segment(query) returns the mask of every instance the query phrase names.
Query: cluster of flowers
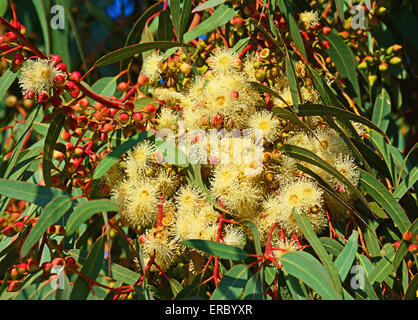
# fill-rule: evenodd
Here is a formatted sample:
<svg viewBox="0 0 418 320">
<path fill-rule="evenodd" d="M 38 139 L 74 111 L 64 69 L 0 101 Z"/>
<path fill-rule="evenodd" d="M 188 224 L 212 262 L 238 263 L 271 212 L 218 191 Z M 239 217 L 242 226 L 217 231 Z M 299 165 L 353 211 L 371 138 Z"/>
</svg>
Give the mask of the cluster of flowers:
<svg viewBox="0 0 418 320">
<path fill-rule="evenodd" d="M 202 162 L 202 176 L 208 179 L 210 197 L 186 178 L 186 170 L 161 161 L 161 154 L 155 144 L 148 140 L 141 142 L 108 172 L 104 182 L 112 187 L 112 199 L 120 206 L 125 223 L 140 234 L 145 262 L 152 257 L 162 269 L 168 269 L 186 250 L 179 242 L 189 239 L 217 240 L 233 246 L 244 247 L 249 236 L 238 224 L 230 223 L 220 230 L 218 222 L 220 212 L 214 208 L 212 200 L 217 201 L 235 222 L 250 220 L 258 227 L 262 243 L 266 244 L 269 234 L 272 246 L 283 250 L 275 251 L 276 256 L 287 250 L 299 250 L 295 240 L 303 235 L 293 215 L 295 209 L 306 214 L 316 233 L 322 232 L 328 224 L 326 211 L 342 219 L 346 219 L 346 210 L 342 205 L 326 195 L 314 180 L 298 169 L 298 161 L 281 153 L 278 148 L 284 144 L 294 145 L 310 150 L 330 164 L 340 172 L 354 185 L 358 185 L 358 174 L 352 153 L 342 138 L 319 117 L 307 117 L 305 120 L 311 131 L 276 116 L 272 109 L 266 107 L 265 99 L 251 86 L 251 81 L 256 81 L 254 65 L 261 62 L 260 55 L 248 55 L 243 61 L 231 50 L 219 48 L 208 60 L 209 70 L 201 77 L 197 77 L 182 93 L 159 86 L 162 74 L 161 65 L 163 61 L 162 55 L 154 52 L 144 63 L 143 73 L 149 77 L 153 85 L 150 92 L 154 98 L 164 101 L 165 105 L 157 115 L 157 129 L 170 129 L 179 137 L 179 122 L 184 122 L 188 131 L 218 129 L 243 131 L 247 129 L 260 130 L 264 137 L 262 170 L 253 170 L 256 165 L 253 157 L 247 161 L 252 149 L 251 139 L 224 134 L 228 143 L 226 149 L 214 150 L 207 139 L 190 139 L 186 153 L 198 145 L 208 148 L 208 155 L 221 152 L 238 151 L 240 161 L 218 162 Z M 298 62 L 298 76 L 301 83 L 302 103 L 320 103 L 318 92 L 306 81 L 306 71 L 303 62 Z M 339 181 L 321 169 L 305 164 L 334 188 L 349 203 L 354 195 Z M 281 108 L 286 100 L 292 101 L 284 70 L 280 70 L 274 87 L 284 99 L 274 98 L 272 107 Z M 275 223 L 277 227 L 270 235 L 270 230 Z"/>
</svg>

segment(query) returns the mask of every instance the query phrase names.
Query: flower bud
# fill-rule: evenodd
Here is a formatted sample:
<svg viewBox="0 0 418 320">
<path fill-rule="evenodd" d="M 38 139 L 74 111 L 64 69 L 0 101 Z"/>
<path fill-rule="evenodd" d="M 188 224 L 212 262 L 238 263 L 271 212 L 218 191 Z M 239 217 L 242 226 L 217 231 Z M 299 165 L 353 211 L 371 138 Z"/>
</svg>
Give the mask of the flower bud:
<svg viewBox="0 0 418 320">
<path fill-rule="evenodd" d="M 10 292 L 17 292 L 19 290 L 20 286 L 20 283 L 22 282 L 12 281 L 11 281 L 8 287 L 7 291 Z"/>
<path fill-rule="evenodd" d="M 118 90 L 122 92 L 126 92 L 128 89 L 128 84 L 125 82 L 120 82 L 117 87 Z"/>
<path fill-rule="evenodd" d="M 119 123 L 120 121 L 123 125 L 124 124 L 128 123 L 130 118 L 128 114 L 126 113 L 122 113 L 121 114 L 120 113 L 118 117 Z"/>
<path fill-rule="evenodd" d="M 332 29 L 330 27 L 326 26 L 325 25 L 322 29 L 322 33 L 325 35 L 327 35 L 332 32 Z"/>
<path fill-rule="evenodd" d="M 148 113 L 154 112 L 157 108 L 155 105 L 151 104 L 147 104 L 145 107 L 146 112 L 150 112 Z"/>
<path fill-rule="evenodd" d="M 71 73 L 70 76 L 70 80 L 76 83 L 80 82 L 81 78 L 81 74 L 77 71 L 75 71 Z"/>
<path fill-rule="evenodd" d="M 37 262 L 31 258 L 28 259 L 27 268 L 27 272 L 32 273 L 38 270 L 39 267 Z"/>
<path fill-rule="evenodd" d="M 408 248 L 408 251 L 413 254 L 415 254 L 418 250 L 418 245 L 416 244 L 410 244 Z"/>
<path fill-rule="evenodd" d="M 394 56 L 396 57 L 391 58 L 389 62 L 390 64 L 395 65 L 399 64 L 402 60 L 400 57 Z"/>
<path fill-rule="evenodd" d="M 13 226 L 14 231 L 18 233 L 23 231 L 25 226 L 24 225 L 23 221 L 16 221 Z"/>
<path fill-rule="evenodd" d="M 22 262 L 23 263 L 20 263 L 15 266 L 19 274 L 20 275 L 24 275 L 26 273 L 27 269 L 27 264 Z"/>
<path fill-rule="evenodd" d="M 50 58 L 56 65 L 62 62 L 62 60 L 61 56 L 53 54 L 50 54 Z"/>
<path fill-rule="evenodd" d="M 403 235 L 403 240 L 408 241 L 408 242 L 412 240 L 413 238 L 413 233 L 412 235 L 411 231 L 408 230 L 404 232 Z"/>
<path fill-rule="evenodd" d="M 141 122 L 143 120 L 143 116 L 142 113 L 138 112 L 137 112 L 133 114 L 133 120 L 136 122 Z"/>
<path fill-rule="evenodd" d="M 64 260 L 62 258 L 56 257 L 58 258 L 54 258 L 51 263 L 52 266 L 63 266 L 64 264 Z"/>
<path fill-rule="evenodd" d="M 40 92 L 38 95 L 38 103 L 42 103 L 48 101 L 49 97 L 49 95 L 48 94 L 44 92 Z"/>
<path fill-rule="evenodd" d="M 145 86 L 149 83 L 149 78 L 145 75 L 139 75 L 137 81 L 137 82 L 140 87 Z"/>
<path fill-rule="evenodd" d="M 67 72 L 67 66 L 63 63 L 59 63 L 56 67 L 58 70 L 64 72 L 64 73 Z"/>
<path fill-rule="evenodd" d="M 15 235 L 16 233 L 12 226 L 8 226 L 6 227 L 0 232 L 4 235 L 8 237 L 11 237 Z"/>
</svg>

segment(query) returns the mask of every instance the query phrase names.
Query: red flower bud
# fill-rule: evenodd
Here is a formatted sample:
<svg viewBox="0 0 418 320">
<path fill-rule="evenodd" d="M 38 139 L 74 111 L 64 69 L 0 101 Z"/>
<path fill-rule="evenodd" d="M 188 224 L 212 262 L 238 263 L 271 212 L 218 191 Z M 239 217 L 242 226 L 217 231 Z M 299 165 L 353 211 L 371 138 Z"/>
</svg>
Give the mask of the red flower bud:
<svg viewBox="0 0 418 320">
<path fill-rule="evenodd" d="M 135 107 L 134 103 L 131 101 L 127 101 L 125 104 L 125 110 L 128 111 L 133 111 Z"/>
<path fill-rule="evenodd" d="M 321 43 L 324 48 L 328 50 L 330 48 L 330 44 L 329 41 L 325 40 L 324 39 Z"/>
<path fill-rule="evenodd" d="M 120 115 L 119 113 L 118 119 L 120 122 L 124 124 L 128 122 L 130 117 L 129 116 L 127 113 L 121 113 Z"/>
<path fill-rule="evenodd" d="M 24 225 L 23 221 L 16 221 L 13 226 L 13 228 L 15 231 L 15 232 L 19 233 L 17 232 L 22 232 L 24 229 Z"/>
<path fill-rule="evenodd" d="M 20 282 L 15 281 L 11 281 L 9 285 L 7 290 L 9 291 L 7 292 L 15 292 L 19 290 L 20 286 Z"/>
<path fill-rule="evenodd" d="M 122 82 L 118 84 L 117 89 L 122 92 L 126 92 L 128 89 L 128 84 L 126 82 Z"/>
<path fill-rule="evenodd" d="M 16 40 L 17 36 L 12 32 L 8 32 L 4 34 L 6 35 L 5 36 L 7 40 L 7 42 L 12 42 Z"/>
<path fill-rule="evenodd" d="M 133 114 L 133 120 L 136 122 L 141 122 L 143 120 L 143 116 L 142 113 L 138 112 L 137 112 Z"/>
<path fill-rule="evenodd" d="M 418 250 L 418 245 L 416 244 L 410 244 L 408 248 L 408 251 L 413 254 L 417 252 Z"/>
<path fill-rule="evenodd" d="M 8 43 L 4 43 L 0 45 L 0 51 L 7 51 L 11 49 L 11 47 Z"/>
<path fill-rule="evenodd" d="M 413 234 L 409 231 L 405 231 L 403 234 L 403 240 L 407 241 L 411 241 L 413 238 Z"/>
<path fill-rule="evenodd" d="M 66 72 L 67 72 L 67 66 L 63 63 L 59 63 L 56 67 L 59 71 Z"/>
<path fill-rule="evenodd" d="M 325 35 L 327 35 L 332 32 L 332 29 L 330 27 L 326 26 L 325 25 L 322 29 L 322 33 Z"/>
<path fill-rule="evenodd" d="M 38 103 L 42 103 L 47 101 L 49 100 L 49 96 L 48 94 L 44 92 L 40 92 L 38 95 Z"/>
<path fill-rule="evenodd" d="M 18 53 L 13 57 L 13 63 L 15 63 L 17 65 L 22 65 L 24 62 L 24 56 L 22 54 Z"/>
<path fill-rule="evenodd" d="M 12 226 L 8 226 L 2 230 L 1 233 L 8 237 L 11 237 L 15 235 L 16 233 Z"/>
<path fill-rule="evenodd" d="M 70 80 L 78 83 L 79 81 L 80 83 L 81 78 L 81 74 L 79 72 L 75 71 L 71 73 L 70 76 Z"/>
<path fill-rule="evenodd" d="M 62 62 L 62 60 L 61 56 L 53 54 L 50 54 L 50 59 L 56 64 L 58 64 Z"/>
<path fill-rule="evenodd" d="M 147 104 L 145 107 L 145 109 L 146 111 L 152 113 L 150 112 L 154 112 L 157 108 L 156 106 L 151 104 Z"/>
<path fill-rule="evenodd" d="M 31 258 L 29 259 L 28 260 L 27 267 L 27 271 L 30 273 L 32 273 L 38 270 L 39 267 L 37 262 Z"/>
<path fill-rule="evenodd" d="M 113 124 L 109 123 L 105 123 L 102 128 L 102 131 L 107 133 L 112 131 L 114 128 Z"/>
<path fill-rule="evenodd" d="M 149 78 L 145 75 L 139 75 L 137 81 L 138 85 L 140 86 L 144 86 L 148 84 L 149 82 Z"/>
<path fill-rule="evenodd" d="M 63 75 L 57 75 L 54 79 L 53 81 L 55 85 L 55 86 L 62 87 L 64 84 L 66 79 L 65 78 Z"/>
<path fill-rule="evenodd" d="M 63 259 L 58 257 L 59 258 L 54 258 L 51 263 L 53 267 L 54 266 L 62 266 L 64 265 L 64 261 Z"/>
<path fill-rule="evenodd" d="M 20 275 L 24 275 L 26 273 L 27 269 L 27 264 L 22 262 L 22 263 L 17 264 L 15 267 L 16 267 L 18 272 Z"/>
</svg>

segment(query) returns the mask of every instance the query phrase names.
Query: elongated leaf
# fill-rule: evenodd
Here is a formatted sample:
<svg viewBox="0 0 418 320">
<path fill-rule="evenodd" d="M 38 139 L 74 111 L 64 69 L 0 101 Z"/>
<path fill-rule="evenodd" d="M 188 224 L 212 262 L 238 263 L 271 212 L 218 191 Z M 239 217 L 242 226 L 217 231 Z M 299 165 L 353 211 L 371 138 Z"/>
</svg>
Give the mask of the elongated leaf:
<svg viewBox="0 0 418 320">
<path fill-rule="evenodd" d="M 119 211 L 119 208 L 114 204 L 108 200 L 93 200 L 86 202 L 82 203 L 79 207 L 74 208 L 72 213 L 67 222 L 66 231 L 67 236 L 71 235 L 78 227 L 81 224 L 90 218 L 90 217 L 99 212 Z"/>
<path fill-rule="evenodd" d="M 415 300 L 417 299 L 418 285 L 418 278 L 416 275 L 411 281 L 409 284 L 404 297 L 405 300 Z"/>
<path fill-rule="evenodd" d="M 233 300 L 238 298 L 245 287 L 248 277 L 248 266 L 240 264 L 242 265 L 237 265 L 232 268 L 225 274 L 210 298 L 212 300 Z"/>
<path fill-rule="evenodd" d="M 277 3 L 289 29 L 292 38 L 297 49 L 302 56 L 307 59 L 306 51 L 304 45 L 303 40 L 300 33 L 299 27 L 294 16 L 294 11 L 292 7 L 291 2 L 284 0 L 278 0 Z"/>
<path fill-rule="evenodd" d="M 284 270 L 283 271 L 283 277 L 286 284 L 294 300 L 307 300 L 307 296 L 308 296 L 305 291 L 302 287 L 301 282 L 295 277 L 289 274 Z M 280 278 L 280 274 L 279 272 L 279 276 Z"/>
<path fill-rule="evenodd" d="M 72 199 L 66 195 L 62 195 L 57 197 L 52 200 L 46 205 L 44 210 L 41 214 L 38 221 L 29 234 L 26 240 L 23 245 L 21 252 L 22 257 L 26 256 L 29 251 L 42 236 L 47 230 L 49 226 L 50 226 L 59 220 L 67 211 L 71 209 L 72 205 Z"/>
<path fill-rule="evenodd" d="M 400 200 L 410 188 L 412 188 L 418 180 L 418 167 L 414 167 L 409 173 L 401 182 L 398 186 L 393 193 L 393 197 L 397 200 Z"/>
<path fill-rule="evenodd" d="M 228 6 L 224 4 L 219 6 L 211 16 L 202 22 L 194 28 L 184 34 L 184 42 L 188 42 L 202 35 L 202 34 L 206 34 L 227 23 L 231 19 L 235 16 L 236 11 Z"/>
<path fill-rule="evenodd" d="M 334 287 L 332 282 L 323 266 L 311 255 L 302 251 L 296 252 L 287 252 L 279 259 L 285 271 L 289 274 L 301 280 L 325 299 L 330 300 L 340 300 L 343 294 L 339 294 Z"/>
<path fill-rule="evenodd" d="M 45 5 L 44 7 L 44 2 L 40 0 L 32 0 L 32 2 L 34 6 L 38 16 L 39 23 L 41 27 L 44 41 L 46 54 L 49 55 L 50 53 L 50 26 L 48 25 L 49 19 L 47 19 L 47 15 Z"/>
<path fill-rule="evenodd" d="M 0 3 L 0 16 L 4 16 L 5 12 L 6 13 L 8 5 L 8 1 L 6 0 L 1 0 Z M 0 295 L 1 297 L 1 292 Z"/>
<path fill-rule="evenodd" d="M 65 195 L 66 193 L 59 189 L 37 185 L 30 183 L 17 181 L 13 181 L 2 179 L 0 179 L 0 194 L 14 199 L 23 200 L 28 202 L 33 203 L 39 206 L 44 207 L 54 198 L 61 195 Z"/>
<path fill-rule="evenodd" d="M 182 245 L 215 255 L 216 256 L 224 259 L 228 259 L 238 261 L 245 259 L 249 255 L 245 251 L 239 248 L 221 243 L 213 241 L 196 239 L 197 240 L 186 240 L 179 243 Z"/>
<path fill-rule="evenodd" d="M 104 241 L 102 236 L 95 242 L 88 256 L 86 261 L 81 270 L 81 273 L 86 275 L 90 278 L 95 280 L 98 275 L 104 258 Z M 90 290 L 89 285 L 85 279 L 79 276 L 76 281 L 70 297 L 71 300 L 84 300 L 88 297 Z"/>
<path fill-rule="evenodd" d="M 17 73 L 12 71 L 8 69 L 9 70 L 6 70 L 0 78 L 0 101 L 1 101 L 9 88 L 17 77 Z"/>
<path fill-rule="evenodd" d="M 370 174 L 360 169 L 360 178 L 359 187 L 364 189 L 388 214 L 399 229 L 401 233 L 405 232 L 410 225 L 411 224 L 407 216 L 400 205 L 394 198 L 392 194 L 387 190 L 383 184 Z"/>
<path fill-rule="evenodd" d="M 384 131 L 383 131 L 377 126 L 366 118 L 355 114 L 347 110 L 342 109 L 337 107 L 329 106 L 314 104 L 300 104 L 298 115 L 303 116 L 332 116 L 338 118 L 336 119 L 342 118 L 353 121 L 361 123 L 365 125 L 370 128 L 375 130 L 388 139 Z"/>
<path fill-rule="evenodd" d="M 329 277 L 332 282 L 334 290 L 336 291 L 341 299 L 342 295 L 342 288 L 340 279 L 336 267 L 333 263 L 330 256 L 320 242 L 315 233 L 310 222 L 305 213 L 299 212 L 293 209 L 293 216 L 297 222 L 302 231 L 304 235 L 311 245 L 313 249 L 320 259 L 324 266 Z"/>
<path fill-rule="evenodd" d="M 136 136 L 125 142 L 118 147 L 110 153 L 103 159 L 99 163 L 94 172 L 93 179 L 98 179 L 105 175 L 107 171 L 111 168 L 124 153 L 128 151 L 137 144 L 141 141 L 151 136 L 152 132 L 146 131 Z"/>
<path fill-rule="evenodd" d="M 289 87 L 291 92 L 293 104 L 296 112 L 298 112 L 299 108 L 299 92 L 295 71 L 293 58 L 289 55 L 285 57 L 286 65 L 286 72 L 288 79 L 289 83 Z"/>
<path fill-rule="evenodd" d="M 193 9 L 192 13 L 197 13 L 195 12 L 203 11 L 209 8 L 212 8 L 216 6 L 225 2 L 225 0 L 210 0 L 206 1 L 197 6 L 195 9 Z"/>
<path fill-rule="evenodd" d="M 385 280 L 388 275 L 392 272 L 392 267 L 393 259 L 395 255 L 395 252 L 391 244 L 388 244 L 383 247 L 387 249 L 386 255 L 385 253 L 382 258 L 375 266 L 369 276 L 370 283 L 374 286 L 375 282 L 379 284 Z"/>
<path fill-rule="evenodd" d="M 355 255 L 357 251 L 358 245 L 358 232 L 354 230 L 342 252 L 340 253 L 335 261 L 335 265 L 337 269 L 341 279 L 341 281 L 344 281 L 348 273 L 355 258 Z"/>
<path fill-rule="evenodd" d="M 251 276 L 247 283 L 244 293 L 244 299 L 247 300 L 262 300 L 263 298 L 263 292 L 261 286 L 261 282 L 259 273 L 255 273 L 255 274 Z"/>
<path fill-rule="evenodd" d="M 157 40 L 160 41 L 170 41 L 174 38 L 173 25 L 168 10 L 165 10 L 161 11 L 159 16 L 158 35 Z"/>
<path fill-rule="evenodd" d="M 330 44 L 330 48 L 328 52 L 341 76 L 343 79 L 345 78 L 349 80 L 353 88 L 353 100 L 360 106 L 362 105 L 361 100 L 360 89 L 359 82 L 357 76 L 357 67 L 358 63 L 352 51 L 344 42 L 338 35 L 336 31 L 334 31 L 326 36 L 321 35 L 320 38 L 328 40 Z"/>
<path fill-rule="evenodd" d="M 326 237 L 321 237 L 319 239 L 326 250 L 331 254 L 337 257 L 338 257 L 343 250 L 345 248 L 341 245 L 342 244 L 334 239 Z"/>
<path fill-rule="evenodd" d="M 124 47 L 107 54 L 100 58 L 94 65 L 94 67 L 98 67 L 107 65 L 132 57 L 137 54 L 155 49 L 168 49 L 166 48 L 185 46 L 185 44 L 180 43 L 176 42 L 162 41 L 156 41 L 154 42 L 145 42 Z"/>
<path fill-rule="evenodd" d="M 344 0 L 335 0 L 336 7 L 338 16 L 341 22 L 344 23 Z"/>
<path fill-rule="evenodd" d="M 383 88 L 381 93 L 380 93 L 376 99 L 373 111 L 372 120 L 372 122 L 378 126 L 382 131 L 386 132 L 387 129 L 389 125 L 389 118 L 391 111 L 391 104 L 390 97 L 387 91 Z"/>
<path fill-rule="evenodd" d="M 174 297 L 183 289 L 182 285 L 175 279 L 169 279 L 170 286 Z"/>
<path fill-rule="evenodd" d="M 181 10 L 180 5 L 180 0 L 175 0 L 171 1 L 171 16 L 176 33 L 177 37 L 177 40 L 181 42 L 183 41 L 183 36 L 186 29 L 191 11 L 192 3 L 191 1 L 183 1 L 183 5 Z"/>
<path fill-rule="evenodd" d="M 244 225 L 250 228 L 253 234 L 254 238 L 254 244 L 256 252 L 257 255 L 262 256 L 263 254 L 260 241 L 258 228 L 257 227 L 254 223 L 248 220 L 247 220 L 240 222 Z M 259 265 L 261 284 L 261 289 L 263 293 L 264 291 L 265 274 L 264 270 L 265 270 L 264 266 L 262 266 L 262 262 L 260 262 Z"/>
<path fill-rule="evenodd" d="M 51 171 L 54 167 L 52 160 L 53 154 L 54 149 L 58 138 L 62 129 L 65 119 L 65 115 L 60 109 L 49 126 L 45 141 L 43 159 L 42 167 L 43 171 L 43 175 L 46 186 L 51 186 Z"/>
<path fill-rule="evenodd" d="M 9 159 L 7 168 L 3 176 L 4 178 L 8 178 L 15 166 L 22 147 L 24 141 L 31 128 L 33 123 L 39 112 L 40 108 L 40 106 L 38 106 L 32 111 L 26 120 L 26 122 L 22 133 L 18 139 L 11 157 Z"/>
</svg>

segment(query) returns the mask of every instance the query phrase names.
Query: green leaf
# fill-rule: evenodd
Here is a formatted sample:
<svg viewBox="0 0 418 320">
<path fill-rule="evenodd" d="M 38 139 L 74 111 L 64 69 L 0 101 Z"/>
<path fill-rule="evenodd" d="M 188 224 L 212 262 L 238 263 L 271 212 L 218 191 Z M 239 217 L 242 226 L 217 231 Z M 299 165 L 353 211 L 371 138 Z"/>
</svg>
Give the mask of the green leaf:
<svg viewBox="0 0 418 320">
<path fill-rule="evenodd" d="M 207 9 L 212 8 L 216 6 L 225 2 L 225 0 L 209 0 L 200 4 L 194 9 L 193 9 L 192 13 L 197 13 L 195 12 L 203 11 Z"/>
<path fill-rule="evenodd" d="M 66 235 L 68 236 L 75 232 L 78 226 L 90 218 L 90 217 L 99 212 L 106 212 L 119 211 L 119 208 L 115 204 L 108 200 L 93 200 L 81 203 L 81 205 L 74 208 L 72 213 L 67 222 L 66 229 Z"/>
<path fill-rule="evenodd" d="M 7 168 L 3 176 L 4 178 L 8 178 L 15 166 L 22 147 L 24 141 L 31 128 L 34 121 L 40 109 L 40 105 L 32 111 L 26 120 L 26 122 L 22 133 L 18 139 L 11 157 L 9 159 Z"/>
<path fill-rule="evenodd" d="M 391 111 L 391 102 L 390 97 L 386 90 L 383 87 L 381 92 L 376 99 L 373 111 L 372 120 L 372 122 L 378 126 L 382 131 L 386 132 L 387 128 L 388 128 L 390 119 L 389 118 Z"/>
<path fill-rule="evenodd" d="M 289 86 L 291 92 L 293 104 L 296 112 L 298 112 L 299 108 L 299 100 L 298 96 L 299 90 L 297 82 L 296 77 L 293 58 L 289 55 L 287 55 L 285 59 L 286 63 L 286 73 L 288 78 Z"/>
<path fill-rule="evenodd" d="M 244 299 L 247 300 L 263 300 L 263 292 L 261 286 L 260 274 L 258 272 L 253 275 L 249 279 L 245 288 L 244 295 Z"/>
<path fill-rule="evenodd" d="M 17 73 L 16 72 L 12 72 L 9 68 L 8 70 L 6 70 L 0 78 L 0 101 L 1 101 L 9 88 L 17 77 Z"/>
<path fill-rule="evenodd" d="M 108 170 L 113 166 L 124 153 L 128 151 L 137 144 L 141 141 L 151 136 L 152 133 L 148 131 L 143 132 L 136 136 L 131 138 L 119 146 L 105 157 L 100 162 L 96 168 L 93 175 L 93 179 L 98 179 L 105 175 Z"/>
<path fill-rule="evenodd" d="M 26 240 L 23 245 L 21 252 L 21 256 L 25 257 L 33 246 L 34 246 L 51 225 L 58 221 L 65 213 L 71 209 L 72 205 L 72 199 L 66 195 L 62 195 L 54 198 L 46 205 L 43 211 L 40 216 L 38 221 L 29 234 Z"/>
<path fill-rule="evenodd" d="M 375 266 L 371 272 L 368 277 L 370 281 L 370 283 L 374 286 L 375 282 L 379 284 L 385 280 L 388 275 L 392 272 L 392 267 L 393 259 L 395 255 L 395 252 L 392 246 L 392 244 L 388 244 L 383 247 L 387 249 L 386 255 L 385 253 L 382 258 Z"/>
<path fill-rule="evenodd" d="M 100 237 L 94 244 L 88 255 L 87 259 L 80 272 L 86 275 L 91 279 L 96 279 L 100 271 L 103 262 L 104 256 L 104 242 L 103 237 Z M 88 282 L 83 278 L 79 276 L 76 281 L 73 289 L 71 293 L 70 300 L 85 300 L 88 296 L 90 292 L 90 288 Z"/>
<path fill-rule="evenodd" d="M 176 297 L 179 292 L 184 289 L 183 288 L 182 285 L 175 279 L 169 279 L 169 283 L 174 297 Z"/>
<path fill-rule="evenodd" d="M 323 299 L 332 300 L 342 300 L 342 294 L 337 292 L 324 267 L 311 255 L 302 251 L 296 252 L 287 252 L 279 259 L 284 268 L 285 272 L 301 280 L 319 294 Z"/>
<path fill-rule="evenodd" d="M 333 32 L 327 35 L 328 36 L 321 35 L 320 38 L 328 40 L 330 44 L 330 49 L 327 51 L 331 58 L 340 74 L 341 79 L 347 78 L 350 82 L 353 88 L 352 92 L 353 96 L 352 97 L 356 104 L 360 106 L 362 105 L 361 100 L 360 88 L 358 79 L 357 74 L 357 67 L 358 63 L 352 51 L 338 35 L 334 29 Z"/>
<path fill-rule="evenodd" d="M 46 8 L 44 6 L 44 2 L 40 0 L 32 0 L 34 6 L 38 16 L 38 20 L 42 30 L 43 38 L 45 45 L 46 56 L 50 54 L 50 27 L 48 23 L 50 21 L 47 18 Z"/>
<path fill-rule="evenodd" d="M 155 49 L 168 49 L 166 48 L 185 46 L 185 44 L 180 43 L 176 42 L 162 41 L 155 41 L 153 42 L 146 42 L 132 45 L 124 47 L 109 53 L 105 55 L 98 60 L 96 62 L 93 67 L 98 67 L 107 65 L 132 57 L 137 54 Z"/>
<path fill-rule="evenodd" d="M 402 181 L 396 188 L 392 195 L 398 201 L 403 197 L 408 190 L 414 186 L 418 179 L 418 167 L 414 167 Z"/>
<path fill-rule="evenodd" d="M 182 245 L 202 251 L 211 254 L 220 258 L 238 261 L 242 260 L 248 257 L 248 254 L 243 250 L 237 247 L 232 246 L 217 242 L 213 241 L 196 239 L 194 240 L 186 240 L 179 243 Z"/>
<path fill-rule="evenodd" d="M 33 203 L 39 206 L 44 207 L 54 198 L 61 195 L 65 195 L 66 193 L 59 189 L 37 185 L 31 183 L 25 182 L 15 181 L 0 179 L 0 194 L 10 198 L 27 201 L 28 202 Z"/>
<path fill-rule="evenodd" d="M 157 40 L 160 41 L 170 41 L 174 38 L 173 25 L 168 10 L 164 10 L 160 12 L 158 24 L 158 33 Z"/>
<path fill-rule="evenodd" d="M 210 298 L 212 300 L 235 300 L 239 297 L 245 286 L 247 282 L 248 276 L 248 266 L 240 264 L 233 267 L 225 274 Z"/>
<path fill-rule="evenodd" d="M 278 0 L 277 3 L 289 29 L 290 34 L 297 49 L 302 56 L 307 60 L 307 56 L 302 37 L 300 33 L 299 27 L 294 16 L 294 11 L 291 2 L 283 0 Z"/>
<path fill-rule="evenodd" d="M 319 238 L 319 239 L 326 250 L 331 254 L 335 256 L 339 256 L 342 251 L 345 248 L 341 245 L 342 244 L 334 239 L 326 237 Z"/>
<path fill-rule="evenodd" d="M 344 23 L 344 0 L 335 0 L 336 7 L 337 13 L 338 16 L 342 23 Z"/>
<path fill-rule="evenodd" d="M 254 238 L 254 244 L 256 252 L 257 255 L 262 256 L 263 256 L 259 234 L 258 228 L 257 227 L 253 222 L 248 220 L 245 220 L 240 223 L 248 227 L 252 231 Z M 264 291 L 264 286 L 265 278 L 264 273 L 265 268 L 260 260 L 259 266 L 261 283 L 261 289 L 263 293 Z"/>
<path fill-rule="evenodd" d="M 4 16 L 5 12 L 6 14 L 8 4 L 8 0 L 0 0 L 0 16 Z M 1 100 L 1 96 L 0 98 Z"/>
<path fill-rule="evenodd" d="M 62 129 L 65 119 L 65 115 L 60 109 L 53 119 L 49 127 L 45 140 L 43 156 L 42 167 L 43 175 L 46 186 L 51 186 L 51 170 L 55 167 L 52 161 L 53 153 L 58 138 Z"/>
<path fill-rule="evenodd" d="M 135 44 L 136 44 L 140 43 L 143 31 L 147 21 L 149 18 L 160 10 L 160 3 L 155 3 L 155 4 L 149 7 L 136 21 L 129 33 L 127 38 L 125 42 L 125 47 Z M 120 65 L 120 69 L 122 70 L 126 69 L 126 68 L 128 64 L 128 60 L 126 59 L 122 59 Z"/>
<path fill-rule="evenodd" d="M 358 232 L 354 230 L 352 234 L 346 244 L 342 252 L 338 256 L 335 261 L 335 265 L 337 269 L 341 279 L 341 281 L 344 281 L 348 273 L 355 258 L 358 246 Z"/>
<path fill-rule="evenodd" d="M 377 126 L 366 118 L 358 115 L 347 110 L 332 106 L 321 105 L 315 104 L 300 104 L 299 109 L 298 116 L 332 116 L 338 119 L 344 118 L 343 119 L 361 123 L 365 125 L 370 128 L 375 130 L 388 139 L 384 131 L 383 131 Z"/>
<path fill-rule="evenodd" d="M 363 170 L 359 169 L 360 173 L 360 178 L 359 187 L 364 189 L 386 212 L 388 214 L 399 229 L 401 233 L 405 232 L 411 224 L 407 216 L 399 204 L 392 195 L 386 188 L 383 184 L 370 174 Z"/>
<path fill-rule="evenodd" d="M 305 213 L 297 212 L 294 208 L 293 212 L 293 216 L 297 222 L 302 231 L 304 235 L 311 245 L 313 249 L 320 259 L 324 266 L 329 277 L 332 282 L 332 286 L 341 299 L 342 295 L 342 288 L 340 279 L 335 265 L 334 265 L 330 256 L 320 242 L 315 233 L 310 222 Z"/>
<path fill-rule="evenodd" d="M 183 6 L 181 11 L 180 8 L 180 0 L 174 0 L 172 1 L 171 2 L 171 16 L 176 33 L 178 41 L 182 42 L 183 40 L 184 31 L 185 31 L 188 23 L 190 14 L 191 12 L 192 2 L 190 1 L 183 1 Z"/>
<path fill-rule="evenodd" d="M 75 22 L 71 12 L 70 4 L 70 0 L 55 0 L 56 3 L 64 7 L 65 15 L 71 28 L 72 33 L 82 62 L 86 70 L 87 66 L 83 49 L 83 45 Z M 66 55 L 64 55 L 63 59 L 64 63 L 66 58 Z M 68 56 L 69 60 L 70 56 Z M 69 66 L 71 65 L 66 65 Z"/>
<path fill-rule="evenodd" d="M 298 279 L 293 276 L 289 274 L 284 270 L 283 271 L 283 277 L 286 284 L 294 300 L 305 300 L 307 299 L 307 295 L 303 288 L 302 287 L 301 283 Z M 279 276 L 280 278 L 280 274 L 279 272 Z"/>
<path fill-rule="evenodd" d="M 418 285 L 418 277 L 416 276 L 414 276 L 414 277 L 409 284 L 404 297 L 404 300 L 415 300 L 417 299 Z"/>
<path fill-rule="evenodd" d="M 208 18 L 204 20 L 194 28 L 184 34 L 184 42 L 188 42 L 202 35 L 202 34 L 206 34 L 227 23 L 231 19 L 235 16 L 236 12 L 234 9 L 224 4 L 217 8 L 213 14 Z"/>
</svg>

